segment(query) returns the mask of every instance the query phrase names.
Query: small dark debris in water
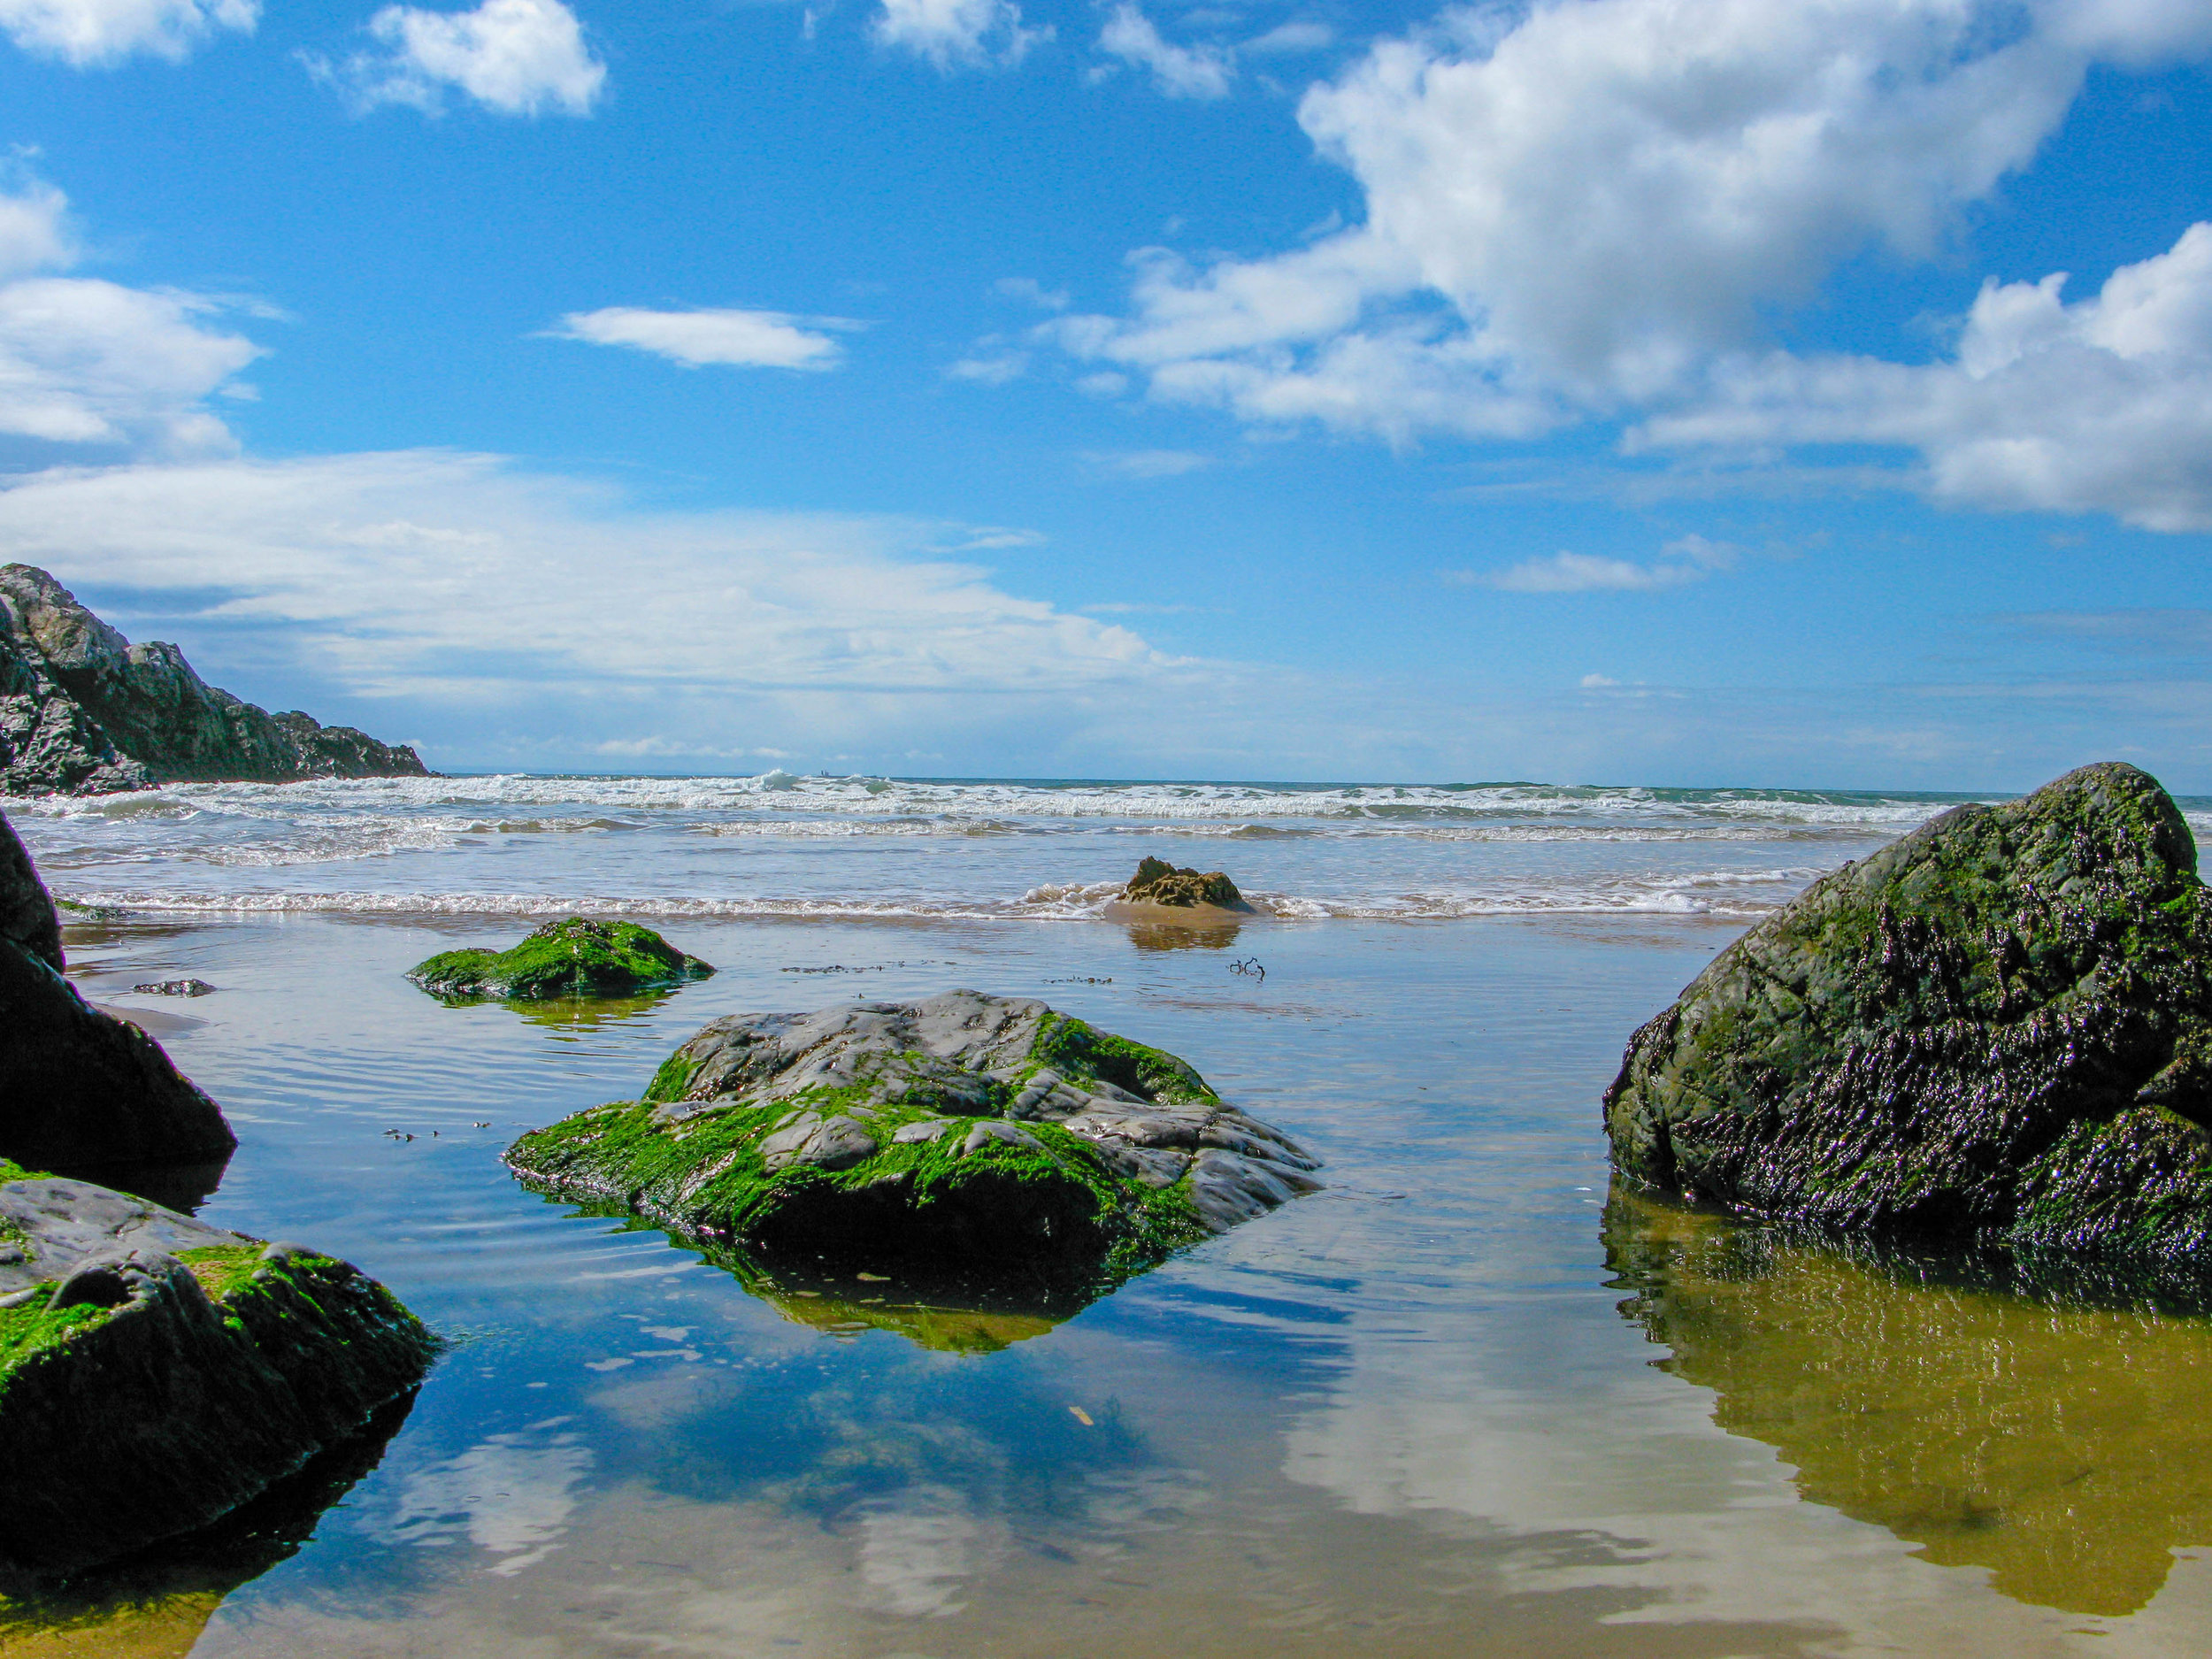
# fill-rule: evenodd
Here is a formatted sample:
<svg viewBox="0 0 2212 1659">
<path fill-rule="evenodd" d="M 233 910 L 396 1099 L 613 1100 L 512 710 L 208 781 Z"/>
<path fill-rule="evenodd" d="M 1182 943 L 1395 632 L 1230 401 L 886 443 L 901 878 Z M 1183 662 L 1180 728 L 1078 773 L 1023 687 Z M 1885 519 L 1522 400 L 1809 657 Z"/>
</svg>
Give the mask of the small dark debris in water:
<svg viewBox="0 0 2212 1659">
<path fill-rule="evenodd" d="M 1256 956 L 1233 961 L 1228 965 L 1231 972 L 1240 975 L 1255 978 L 1263 981 L 1267 972 Z"/>
<path fill-rule="evenodd" d="M 1083 984 L 1098 985 L 1113 983 L 1111 977 L 1081 976 L 1069 976 L 1063 978 L 1048 979 L 1044 982 L 1049 984 Z"/>
<path fill-rule="evenodd" d="M 857 965 L 834 964 L 809 967 L 789 966 L 780 969 L 779 972 L 808 975 L 822 975 L 838 973 L 859 973 L 887 971 L 890 969 L 927 966 L 950 966 L 955 964 L 948 961 L 927 960 L 913 961 L 900 960 L 886 964 Z"/>
<path fill-rule="evenodd" d="M 382 1133 L 387 1137 L 396 1141 L 411 1141 L 416 1138 L 413 1133 L 392 1129 L 388 1129 Z"/>
<path fill-rule="evenodd" d="M 493 1126 L 488 1120 L 472 1123 L 472 1127 L 480 1129 Z"/>
<path fill-rule="evenodd" d="M 212 993 L 217 987 L 196 978 L 181 979 L 137 984 L 131 987 L 135 994 L 196 997 Z"/>
</svg>

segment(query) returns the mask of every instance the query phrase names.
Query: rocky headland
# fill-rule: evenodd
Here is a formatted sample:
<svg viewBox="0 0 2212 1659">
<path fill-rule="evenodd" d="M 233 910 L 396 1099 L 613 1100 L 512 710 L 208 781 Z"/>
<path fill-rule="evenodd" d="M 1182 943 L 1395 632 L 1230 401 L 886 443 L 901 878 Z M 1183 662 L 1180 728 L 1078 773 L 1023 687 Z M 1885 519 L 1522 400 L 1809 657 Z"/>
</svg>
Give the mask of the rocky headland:
<svg viewBox="0 0 2212 1659">
<path fill-rule="evenodd" d="M 505 1157 L 526 1185 L 552 1194 L 644 1216 L 680 1234 L 782 1256 L 855 1261 L 1051 1291 L 1094 1292 L 1316 1187 L 1314 1160 L 1280 1133 L 1225 1104 L 1194 1070 L 1174 1056 L 1101 1031 L 1037 1002 L 956 990 L 916 1003 L 856 1002 L 810 1014 L 739 1015 L 710 1023 L 664 1062 L 641 1099 L 591 1108 L 518 1140 Z"/>
<path fill-rule="evenodd" d="M 533 1000 L 626 996 L 713 975 L 714 966 L 681 951 L 653 930 L 633 924 L 572 917 L 541 926 L 514 948 L 501 953 L 474 948 L 439 954 L 417 965 L 406 976 L 429 993 L 447 1001 Z"/>
<path fill-rule="evenodd" d="M 65 1574 L 212 1523 L 361 1429 L 374 1411 L 415 1387 L 434 1352 L 434 1339 L 385 1288 L 348 1264 L 296 1244 L 265 1244 L 100 1186 L 37 1175 L 0 1161 L 0 1467 L 8 1471 L 8 1502 L 0 1504 L 0 1567 L 33 1578 Z"/>
<path fill-rule="evenodd" d="M 1977 1240 L 2017 1249 L 2212 1260 L 2212 895 L 2197 878 L 2195 842 L 2178 810 L 2155 780 L 2132 765 L 2085 766 L 2010 804 L 1960 807 L 1819 881 L 1724 950 L 1672 1006 L 1635 1033 L 1603 1107 L 1616 1165 L 1635 1181 L 1768 1217 L 1868 1236 Z"/>
<path fill-rule="evenodd" d="M 351 727 L 322 726 L 302 711 L 272 713 L 201 680 L 175 645 L 157 641 L 134 645 L 83 606 L 49 573 L 32 565 L 0 565 L 0 795 L 96 795 L 145 788 L 168 781 L 296 781 L 309 779 L 427 775 L 411 747 L 387 745 Z"/>
</svg>

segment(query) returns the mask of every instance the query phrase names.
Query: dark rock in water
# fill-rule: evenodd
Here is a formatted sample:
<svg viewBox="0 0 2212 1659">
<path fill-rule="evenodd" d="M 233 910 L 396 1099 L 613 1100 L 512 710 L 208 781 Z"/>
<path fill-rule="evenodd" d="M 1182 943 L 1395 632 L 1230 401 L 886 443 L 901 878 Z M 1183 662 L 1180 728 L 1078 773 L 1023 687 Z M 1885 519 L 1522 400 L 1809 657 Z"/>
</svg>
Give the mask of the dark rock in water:
<svg viewBox="0 0 2212 1659">
<path fill-rule="evenodd" d="M 586 997 L 617 997 L 713 975 L 713 966 L 682 952 L 652 930 L 632 924 L 572 917 L 543 926 L 505 953 L 473 949 L 442 953 L 417 965 L 406 976 L 426 990 L 443 998 L 534 1000 Z"/>
<path fill-rule="evenodd" d="M 180 1074 L 158 1044 L 139 1027 L 95 1009 L 62 976 L 63 957 L 52 905 L 12 827 L 0 818 L 0 1156 L 38 1167 L 86 1171 L 130 1164 L 195 1162 L 227 1156 L 236 1142 L 215 1102 Z"/>
<path fill-rule="evenodd" d="M 1210 906 L 1248 912 L 1252 909 L 1230 878 L 1221 872 L 1202 872 L 1193 869 L 1174 867 L 1158 857 L 1143 857 L 1134 876 L 1124 889 L 1124 901 L 1179 907 Z"/>
<path fill-rule="evenodd" d="M 964 1270 L 1004 1283 L 1096 1287 L 1152 1266 L 1176 1249 L 1314 1189 L 1314 1161 L 1283 1134 L 1222 1102 L 1194 1070 L 1173 1056 L 1094 1029 L 1037 1001 L 956 990 L 917 1003 L 857 1002 L 805 1015 L 738 1015 L 710 1023 L 664 1064 L 641 1100 L 592 1108 L 521 1138 L 505 1155 L 511 1168 L 536 1189 L 642 1214 L 679 1233 L 768 1251 Z"/>
<path fill-rule="evenodd" d="M 273 715 L 200 680 L 175 645 L 157 641 L 134 646 L 88 610 L 47 572 L 27 565 L 0 566 L 0 793 L 91 795 L 150 787 L 165 781 L 294 781 L 306 779 L 427 775 L 412 748 L 386 745 L 351 727 L 326 727 L 298 710 Z"/>
<path fill-rule="evenodd" d="M 433 1338 L 387 1289 L 345 1263 L 296 1245 L 262 1243 L 116 1192 L 0 1164 L 0 1466 L 8 1471 L 7 1502 L 0 1506 L 0 1564 L 16 1574 L 63 1575 L 210 1524 L 359 1431 L 377 1409 L 415 1387 L 435 1350 Z"/>
<path fill-rule="evenodd" d="M 1723 952 L 1669 1010 L 1636 1033 L 1604 1106 L 1618 1168 L 1650 1185 L 1824 1227 L 1897 1235 L 1970 1237 L 2014 1248 L 2212 1257 L 2212 895 L 2195 876 L 2195 845 L 2179 811 L 2154 779 L 2129 765 L 2083 767 L 2017 803 L 1952 810 L 1873 856 L 1827 876 Z"/>
<path fill-rule="evenodd" d="M 212 994 L 216 987 L 196 977 L 137 984 L 132 987 L 135 994 L 194 997 Z"/>
</svg>

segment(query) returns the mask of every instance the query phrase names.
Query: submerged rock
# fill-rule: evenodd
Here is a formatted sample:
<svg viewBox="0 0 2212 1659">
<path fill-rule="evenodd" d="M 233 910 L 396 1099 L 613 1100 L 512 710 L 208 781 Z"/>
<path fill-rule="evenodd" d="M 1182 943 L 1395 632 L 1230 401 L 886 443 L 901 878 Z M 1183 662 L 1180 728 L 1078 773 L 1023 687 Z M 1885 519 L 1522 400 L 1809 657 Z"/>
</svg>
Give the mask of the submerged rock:
<svg viewBox="0 0 2212 1659">
<path fill-rule="evenodd" d="M 54 909 L 14 829 L 0 817 L 0 1156 L 40 1167 L 86 1171 L 125 1165 L 214 1160 L 229 1155 L 236 1142 L 215 1102 L 180 1074 L 158 1044 L 141 1028 L 93 1008 L 63 976 L 64 958 Z"/>
<path fill-rule="evenodd" d="M 502 953 L 475 948 L 442 953 L 418 964 L 406 976 L 426 990 L 442 998 L 535 1000 L 588 997 L 617 997 L 713 975 L 712 965 L 682 952 L 656 932 L 636 925 L 572 917 L 541 926 L 519 944 Z"/>
<path fill-rule="evenodd" d="M 0 1564 L 16 1574 L 63 1575 L 212 1523 L 361 1429 L 373 1411 L 416 1386 L 434 1351 L 434 1339 L 388 1290 L 348 1264 L 296 1245 L 267 1244 L 88 1183 L 37 1176 L 0 1163 L 0 1466 L 8 1471 L 7 1502 L 0 1504 Z"/>
<path fill-rule="evenodd" d="M 595 1107 L 522 1137 L 505 1156 L 517 1175 L 542 1192 L 641 1213 L 680 1233 L 759 1249 L 925 1264 L 1010 1282 L 1097 1286 L 1151 1266 L 1178 1248 L 1316 1188 L 1315 1161 L 1282 1133 L 1225 1104 L 1193 1068 L 1173 1056 L 1102 1032 L 1036 1001 L 957 990 L 914 1003 L 857 1002 L 804 1015 L 738 1015 L 710 1023 L 664 1063 L 641 1100 Z"/>
<path fill-rule="evenodd" d="M 2129 765 L 2086 766 L 2011 804 L 1960 807 L 1822 880 L 1727 948 L 1670 1009 L 1637 1033 L 1603 1104 L 1614 1158 L 1623 1172 L 1655 1187 L 1831 1228 L 1901 1235 L 1973 1237 L 2016 1248 L 2212 1257 L 2212 896 L 2197 879 L 2195 845 L 2179 811 L 2154 779 Z"/>
<path fill-rule="evenodd" d="M 1148 856 L 1142 859 L 1133 877 L 1125 887 L 1122 896 L 1125 902 L 1179 907 L 1210 906 L 1248 912 L 1252 908 L 1230 878 L 1223 872 L 1202 872 L 1191 868 L 1178 868 L 1157 857 Z"/>
<path fill-rule="evenodd" d="M 271 714 L 200 680 L 175 645 L 156 641 L 134 646 L 42 570 L 19 563 L 0 567 L 0 793 L 92 795 L 144 788 L 173 780 L 295 781 L 306 779 L 428 775 L 412 748 L 386 745 L 351 727 L 322 726 L 302 711 Z"/>
</svg>

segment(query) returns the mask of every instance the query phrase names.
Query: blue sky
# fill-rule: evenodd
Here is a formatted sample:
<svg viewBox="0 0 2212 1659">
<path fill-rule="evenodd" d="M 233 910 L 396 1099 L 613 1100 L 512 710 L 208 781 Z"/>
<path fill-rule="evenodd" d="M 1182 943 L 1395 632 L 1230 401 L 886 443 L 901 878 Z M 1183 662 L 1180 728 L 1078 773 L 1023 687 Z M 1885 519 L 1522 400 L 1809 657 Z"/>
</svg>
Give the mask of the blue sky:
<svg viewBox="0 0 2212 1659">
<path fill-rule="evenodd" d="M 0 554 L 45 565 L 135 638 L 174 638 L 217 684 L 422 743 L 434 764 L 542 768 L 1588 781 L 1982 788 L 2026 786 L 2087 758 L 2132 757 L 2183 790 L 2212 792 L 2212 10 L 2199 0 L 1576 0 L 1532 8 L 864 0 L 818 5 L 491 0 L 473 9 L 219 0 L 0 0 Z"/>
</svg>

